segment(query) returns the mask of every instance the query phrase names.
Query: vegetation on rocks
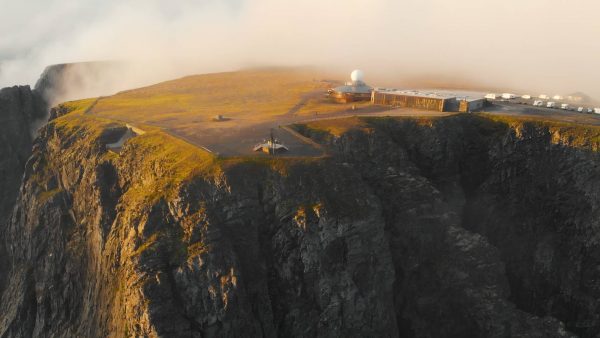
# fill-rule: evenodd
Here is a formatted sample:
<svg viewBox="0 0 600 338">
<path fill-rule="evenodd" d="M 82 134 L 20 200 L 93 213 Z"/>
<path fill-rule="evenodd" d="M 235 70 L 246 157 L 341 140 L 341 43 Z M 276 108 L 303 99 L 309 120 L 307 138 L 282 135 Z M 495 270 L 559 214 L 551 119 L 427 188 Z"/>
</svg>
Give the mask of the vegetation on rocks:
<svg viewBox="0 0 600 338">
<path fill-rule="evenodd" d="M 0 336 L 162 336 L 229 337 L 242 336 L 329 337 L 399 336 L 416 337 L 504 337 L 508 336 L 593 337 L 600 327 L 595 311 L 600 295 L 595 286 L 598 251 L 598 214 L 600 199 L 596 172 L 600 161 L 596 146 L 597 128 L 468 114 L 441 118 L 356 118 L 322 121 L 293 126 L 297 131 L 323 144 L 330 156 L 319 158 L 272 158 L 240 157 L 220 158 L 154 127 L 140 124 L 145 133 L 127 140 L 117 154 L 105 148 L 126 130 L 124 122 L 87 113 L 97 100 L 65 103 L 34 144 L 13 214 L 2 234 L 6 257 L 12 257 L 1 284 Z"/>
</svg>

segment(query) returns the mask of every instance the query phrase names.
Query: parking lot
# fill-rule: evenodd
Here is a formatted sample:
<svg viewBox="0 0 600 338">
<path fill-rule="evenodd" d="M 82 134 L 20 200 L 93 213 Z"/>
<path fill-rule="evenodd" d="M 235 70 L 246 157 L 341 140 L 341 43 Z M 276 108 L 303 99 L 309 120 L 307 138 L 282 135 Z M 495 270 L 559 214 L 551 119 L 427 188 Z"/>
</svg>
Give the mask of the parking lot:
<svg viewBox="0 0 600 338">
<path fill-rule="evenodd" d="M 600 115 L 598 114 L 585 112 L 581 113 L 574 110 L 565 110 L 560 108 L 560 104 L 564 103 L 555 101 L 558 107 L 554 108 L 548 108 L 545 106 L 533 106 L 533 102 L 538 98 L 526 99 L 517 98 L 510 100 L 493 100 L 491 106 L 486 109 L 488 112 L 497 114 L 510 115 L 521 115 L 543 117 L 547 119 L 566 122 L 578 123 L 596 125 L 600 125 Z M 545 104 L 549 100 L 543 100 Z M 589 106 L 582 105 L 586 108 Z"/>
</svg>

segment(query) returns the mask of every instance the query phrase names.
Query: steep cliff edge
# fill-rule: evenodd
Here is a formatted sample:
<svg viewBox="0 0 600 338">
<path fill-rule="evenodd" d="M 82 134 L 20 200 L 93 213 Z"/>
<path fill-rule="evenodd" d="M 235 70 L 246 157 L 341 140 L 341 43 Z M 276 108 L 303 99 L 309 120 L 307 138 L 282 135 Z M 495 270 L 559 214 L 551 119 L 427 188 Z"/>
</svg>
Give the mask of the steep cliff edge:
<svg viewBox="0 0 600 338">
<path fill-rule="evenodd" d="M 27 86 L 17 86 L 0 89 L 0 192 L 0 230 L 7 219 L 13 207 L 20 184 L 26 162 L 32 152 L 32 145 L 38 129 L 45 124 L 48 118 L 49 107 L 55 103 L 58 98 L 56 94 L 65 92 L 64 78 L 67 67 L 62 65 L 50 66 L 44 71 L 34 89 Z M 0 285 L 0 293 L 2 289 Z"/>
<path fill-rule="evenodd" d="M 19 87 L 13 87 L 0 89 L 0 155 L 0 210 L 0 238 L 1 240 L 8 219 L 17 197 L 25 164 L 31 153 L 35 122 L 44 116 L 45 104 L 41 98 L 27 86 Z M 0 270 L 4 272 L 0 276 L 0 296 L 2 292 L 6 273 L 9 269 L 8 260 L 4 247 L 4 242 L 0 240 Z"/>
<path fill-rule="evenodd" d="M 575 156 L 592 166 L 598 163 L 596 143 L 580 144 L 580 138 L 562 136 L 543 124 L 523 122 L 510 123 L 481 117 L 464 116 L 435 120 L 363 119 L 354 127 L 338 133 L 324 126 L 302 126 L 297 129 L 329 146 L 334 156 L 326 159 L 219 159 L 153 128 L 127 142 L 119 154 L 107 151 L 105 144 L 114 142 L 125 129 L 120 124 L 83 114 L 86 105 L 62 106 L 59 116 L 44 128 L 27 165 L 16 208 L 6 232 L 7 251 L 13 265 L 0 306 L 0 335 L 9 337 L 50 336 L 233 336 L 362 337 L 366 336 L 449 337 L 570 337 L 569 330 L 591 338 L 599 324 L 591 319 L 582 323 L 540 301 L 557 303 L 568 295 L 551 288 L 542 296 L 520 278 L 539 278 L 538 271 L 552 276 L 554 263 L 570 257 L 557 246 L 550 261 L 546 255 L 534 255 L 535 235 L 519 254 L 543 258 L 548 269 L 533 269 L 524 275 L 528 259 L 513 264 L 514 252 L 497 233 L 522 233 L 517 213 L 508 212 L 497 217 L 478 214 L 507 210 L 497 201 L 481 209 L 477 204 L 491 199 L 519 201 L 518 196 L 494 188 L 499 179 L 508 177 L 506 168 L 523 144 L 540 143 L 535 154 L 558 148 L 563 157 Z M 566 284 L 557 277 L 555 286 L 579 296 L 574 300 L 577 318 L 593 318 L 594 289 L 580 287 L 594 280 L 582 273 Z M 578 243 L 593 252 L 593 244 L 559 231 L 555 238 Z M 593 262 L 593 256 L 581 254 L 570 259 Z M 519 169 L 537 178 L 536 166 Z M 597 211 L 592 206 L 580 209 L 582 213 Z"/>
<path fill-rule="evenodd" d="M 98 71 L 108 67 L 108 63 L 97 63 L 80 63 L 50 66 L 45 69 L 33 90 L 28 86 L 17 86 L 0 89 L 0 248 L 0 271 L 6 271 L 10 270 L 9 261 L 4 250 L 4 238 L 3 231 L 13 209 L 21 182 L 26 162 L 32 153 L 32 145 L 38 129 L 46 123 L 49 116 L 49 107 L 63 98 L 72 86 L 82 85 L 81 81 L 67 84 L 75 74 L 80 74 L 79 77 L 83 77 L 83 73 L 90 73 L 92 69 Z M 4 278 L 9 274 L 3 272 L 0 276 L 0 295 L 2 294 Z M 60 109 L 53 112 L 56 117 L 61 113 Z M 93 78 L 86 81 L 92 82 Z"/>
<path fill-rule="evenodd" d="M 7 336 L 124 336 L 128 335 L 171 336 L 377 336 L 394 335 L 397 331 L 392 301 L 393 271 L 378 202 L 351 170 L 309 161 L 220 161 L 193 147 L 156 131 L 150 131 L 129 141 L 118 156 L 105 150 L 104 144 L 110 142 L 120 125 L 71 113 L 55 120 L 44 129 L 26 169 L 23 186 L 7 237 L 9 255 L 15 262 L 1 305 L 0 334 Z"/>
<path fill-rule="evenodd" d="M 599 201 L 600 129 L 596 127 L 537 121 L 527 119 L 464 115 L 434 120 L 422 119 L 358 119 L 345 124 L 323 122 L 297 128 L 337 150 L 337 156 L 350 163 L 375 185 L 387 186 L 384 171 L 373 172 L 373 162 L 400 177 L 420 177 L 430 182 L 454 216 L 453 222 L 487 239 L 505 265 L 508 299 L 523 311 L 540 316 L 551 316 L 566 323 L 567 329 L 583 337 L 595 337 L 600 331 L 598 274 L 599 252 L 598 239 Z M 378 194 L 382 200 L 389 200 L 389 189 Z M 393 250 L 394 237 L 390 231 Z M 432 264 L 445 264 L 432 260 Z M 422 275 L 421 268 L 414 271 Z M 472 274 L 466 268 L 463 273 Z M 414 199 L 407 196 L 404 201 Z"/>
</svg>

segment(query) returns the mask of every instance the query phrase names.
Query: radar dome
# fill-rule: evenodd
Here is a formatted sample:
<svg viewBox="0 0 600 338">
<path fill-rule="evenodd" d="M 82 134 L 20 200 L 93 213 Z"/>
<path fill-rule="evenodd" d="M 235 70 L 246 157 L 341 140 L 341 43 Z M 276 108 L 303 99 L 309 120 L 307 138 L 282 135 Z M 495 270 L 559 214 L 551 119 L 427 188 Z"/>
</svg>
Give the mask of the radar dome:
<svg viewBox="0 0 600 338">
<path fill-rule="evenodd" d="M 354 70 L 351 74 L 351 78 L 352 82 L 364 82 L 364 74 L 362 70 Z"/>
</svg>

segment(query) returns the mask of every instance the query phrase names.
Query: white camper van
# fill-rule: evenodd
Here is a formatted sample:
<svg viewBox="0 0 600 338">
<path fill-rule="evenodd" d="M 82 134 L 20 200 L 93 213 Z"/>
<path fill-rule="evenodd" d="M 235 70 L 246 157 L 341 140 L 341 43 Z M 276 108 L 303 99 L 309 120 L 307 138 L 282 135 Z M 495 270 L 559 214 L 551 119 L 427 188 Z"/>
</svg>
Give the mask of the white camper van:
<svg viewBox="0 0 600 338">
<path fill-rule="evenodd" d="M 503 93 L 502 96 L 503 99 L 512 99 L 516 98 L 516 95 L 515 94 L 507 93 Z"/>
<path fill-rule="evenodd" d="M 528 100 L 531 99 L 531 95 L 522 95 L 521 98 L 524 99 Z"/>
<path fill-rule="evenodd" d="M 600 108 L 594 108 L 594 113 L 596 114 L 600 114 Z"/>
<path fill-rule="evenodd" d="M 497 95 L 493 93 L 488 93 L 490 94 L 485 95 L 485 98 L 491 100 L 495 100 L 497 99 Z"/>
<path fill-rule="evenodd" d="M 584 112 L 584 107 L 578 107 L 577 112 L 582 113 Z"/>
<path fill-rule="evenodd" d="M 543 106 L 544 102 L 541 100 L 535 100 L 533 104 L 533 106 L 539 106 L 539 107 Z"/>
<path fill-rule="evenodd" d="M 555 102 L 548 102 L 546 106 L 548 108 L 555 108 L 556 104 Z"/>
<path fill-rule="evenodd" d="M 566 110 L 570 109 L 569 108 L 569 105 L 567 104 L 561 104 L 561 109 Z"/>
</svg>

